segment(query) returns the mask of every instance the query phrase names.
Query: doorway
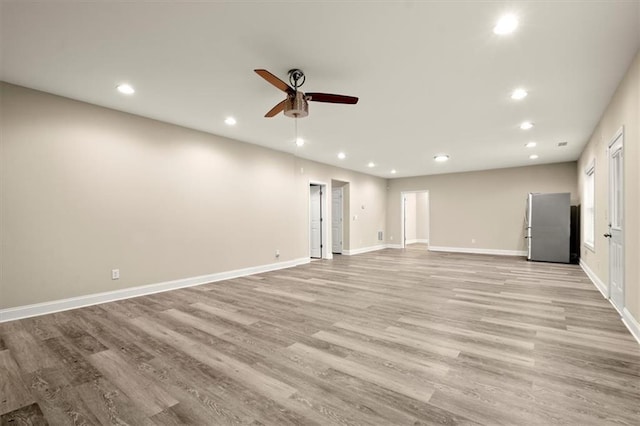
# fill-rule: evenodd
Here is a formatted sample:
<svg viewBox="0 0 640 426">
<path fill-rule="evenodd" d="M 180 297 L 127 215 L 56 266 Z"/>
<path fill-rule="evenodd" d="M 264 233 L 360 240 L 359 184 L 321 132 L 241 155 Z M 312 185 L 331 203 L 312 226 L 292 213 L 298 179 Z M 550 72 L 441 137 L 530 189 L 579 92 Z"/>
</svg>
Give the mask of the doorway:
<svg viewBox="0 0 640 426">
<path fill-rule="evenodd" d="M 418 190 L 416 191 L 406 191 L 401 193 L 401 244 L 404 249 L 409 245 L 418 243 L 428 245 L 430 237 L 430 221 L 429 190 Z"/>
<path fill-rule="evenodd" d="M 321 258 L 323 245 L 322 236 L 322 186 L 311 183 L 310 188 L 310 258 Z"/>
<path fill-rule="evenodd" d="M 317 182 L 311 181 L 309 184 L 309 237 L 310 257 L 313 259 L 331 259 L 332 255 L 329 249 L 331 245 L 328 227 L 328 221 L 324 219 L 328 216 L 327 209 L 327 184 L 323 182 Z"/>
<path fill-rule="evenodd" d="M 332 196 L 331 219 L 332 250 L 332 254 L 343 254 L 343 206 L 344 192 L 342 186 L 336 187 L 332 185 Z"/>
<path fill-rule="evenodd" d="M 612 303 L 619 312 L 622 312 L 625 304 L 624 299 L 624 240 L 623 236 L 624 220 L 624 194 L 623 189 L 624 177 L 623 154 L 623 128 L 620 128 L 609 145 L 608 153 L 609 171 L 609 218 L 610 222 L 608 231 L 605 235 L 609 240 L 609 296 Z"/>
</svg>

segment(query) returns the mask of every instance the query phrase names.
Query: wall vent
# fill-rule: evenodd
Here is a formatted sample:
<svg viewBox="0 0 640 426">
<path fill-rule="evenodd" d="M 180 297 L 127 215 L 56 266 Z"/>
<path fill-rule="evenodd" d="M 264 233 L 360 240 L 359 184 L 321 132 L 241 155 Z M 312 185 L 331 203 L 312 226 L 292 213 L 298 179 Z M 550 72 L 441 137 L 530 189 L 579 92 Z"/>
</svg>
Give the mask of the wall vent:
<svg viewBox="0 0 640 426">
<path fill-rule="evenodd" d="M 562 142 L 560 142 L 558 143 L 558 147 L 562 147 L 567 146 L 568 142 L 564 141 Z"/>
<path fill-rule="evenodd" d="M 383 241 L 383 231 L 378 231 L 378 241 Z"/>
</svg>

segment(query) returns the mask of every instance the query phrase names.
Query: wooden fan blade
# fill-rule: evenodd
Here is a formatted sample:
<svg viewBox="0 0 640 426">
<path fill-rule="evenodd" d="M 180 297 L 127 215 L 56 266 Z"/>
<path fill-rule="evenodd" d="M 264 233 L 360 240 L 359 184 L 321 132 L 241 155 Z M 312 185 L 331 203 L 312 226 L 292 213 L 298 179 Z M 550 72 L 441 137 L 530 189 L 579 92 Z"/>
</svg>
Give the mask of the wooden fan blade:
<svg viewBox="0 0 640 426">
<path fill-rule="evenodd" d="M 342 95 L 322 93 L 311 93 L 307 92 L 306 94 L 307 100 L 311 101 L 320 102 L 332 103 L 351 104 L 356 104 L 360 100 L 356 97 Z"/>
<path fill-rule="evenodd" d="M 264 69 L 255 69 L 254 71 L 268 82 L 277 88 L 289 94 L 294 94 L 295 90 L 288 85 L 277 77 L 268 71 Z"/>
<path fill-rule="evenodd" d="M 273 117 L 283 111 L 285 107 L 286 100 L 283 100 L 283 101 L 274 106 L 272 109 L 265 114 L 265 117 L 269 117 L 267 118 Z"/>
</svg>

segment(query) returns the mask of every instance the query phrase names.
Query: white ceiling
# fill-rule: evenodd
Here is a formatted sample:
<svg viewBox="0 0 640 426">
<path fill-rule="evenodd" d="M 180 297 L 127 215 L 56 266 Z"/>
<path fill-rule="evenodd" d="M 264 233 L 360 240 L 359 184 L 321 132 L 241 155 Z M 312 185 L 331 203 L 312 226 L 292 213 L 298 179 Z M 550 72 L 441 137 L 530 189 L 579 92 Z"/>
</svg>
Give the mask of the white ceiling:
<svg viewBox="0 0 640 426">
<path fill-rule="evenodd" d="M 306 158 L 384 177 L 400 177 L 576 160 L 640 45 L 640 10 L 639 1 L 585 1 L 498 2 L 328 2 L 307 1 L 287 2 L 55 2 L 1 1 L 1 78 L 5 81 L 299 155 Z M 282 115 L 269 119 L 262 116 L 285 96 L 252 71 L 264 67 L 286 81 L 289 68 L 300 67 L 308 77 L 302 90 L 360 96 L 357 106 L 310 103 L 310 117 L 298 120 L 299 134 L 308 142 L 301 149 L 294 146 L 294 120 Z M 496 36 L 491 30 L 503 13 L 514 13 L 519 18 L 519 28 L 509 36 Z M 119 82 L 129 82 L 137 89 L 134 96 L 123 96 L 114 89 Z M 530 95 L 519 103 L 509 98 L 512 89 L 525 87 Z M 443 152 L 452 156 L 448 163 L 435 163 L 432 156 Z M 518 125 L 526 119 L 537 124 L 531 131 L 521 131 Z M 234 116 L 239 123 L 232 128 L 223 123 L 226 116 Z M 523 147 L 530 139 L 539 143 L 535 150 Z M 344 161 L 335 156 L 340 150 L 348 155 Z M 529 160 L 528 155 L 537 152 L 539 160 Z M 564 149 L 556 146 L 561 140 L 569 143 Z"/>
</svg>

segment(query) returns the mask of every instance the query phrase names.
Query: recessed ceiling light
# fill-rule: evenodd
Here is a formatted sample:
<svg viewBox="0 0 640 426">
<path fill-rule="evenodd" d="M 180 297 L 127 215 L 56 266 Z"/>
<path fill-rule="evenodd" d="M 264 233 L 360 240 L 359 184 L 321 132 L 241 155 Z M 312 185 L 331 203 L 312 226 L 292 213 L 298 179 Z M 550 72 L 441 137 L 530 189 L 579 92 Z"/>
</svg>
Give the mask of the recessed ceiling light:
<svg viewBox="0 0 640 426">
<path fill-rule="evenodd" d="M 434 160 L 437 162 L 444 162 L 448 161 L 449 157 L 450 156 L 445 154 L 442 154 L 434 156 Z"/>
<path fill-rule="evenodd" d="M 516 29 L 518 25 L 518 20 L 514 14 L 508 14 L 501 17 L 493 29 L 493 32 L 498 35 L 504 35 L 512 33 Z"/>
<path fill-rule="evenodd" d="M 534 160 L 539 158 L 540 157 L 536 154 L 533 154 L 528 157 L 533 160 Z"/>
<path fill-rule="evenodd" d="M 526 149 L 527 148 L 531 148 L 536 147 L 537 143 L 532 141 L 525 144 Z"/>
<path fill-rule="evenodd" d="M 370 162 L 366 165 L 370 168 L 371 168 L 375 167 L 375 163 L 371 162 Z"/>
<path fill-rule="evenodd" d="M 236 124 L 237 122 L 235 118 L 233 117 L 227 117 L 225 120 L 225 124 L 232 126 Z"/>
<path fill-rule="evenodd" d="M 296 146 L 300 147 L 304 145 L 305 142 L 304 139 L 300 138 L 297 138 L 295 142 Z"/>
<path fill-rule="evenodd" d="M 398 172 L 394 169 L 393 169 L 389 172 L 392 174 L 396 174 Z"/>
<path fill-rule="evenodd" d="M 534 127 L 534 123 L 526 121 L 522 123 L 521 122 L 520 129 L 524 130 L 528 130 Z"/>
<path fill-rule="evenodd" d="M 337 155 L 339 159 L 344 159 L 346 158 L 346 154 L 342 152 L 339 152 L 341 153 L 337 153 L 339 154 Z"/>
<path fill-rule="evenodd" d="M 528 93 L 525 89 L 519 88 L 517 89 L 515 89 L 512 93 L 511 98 L 515 100 L 520 100 L 525 98 L 528 94 Z"/>
<path fill-rule="evenodd" d="M 136 92 L 135 91 L 133 87 L 131 85 L 127 84 L 120 84 L 115 88 L 121 93 L 129 95 L 130 95 Z"/>
</svg>

